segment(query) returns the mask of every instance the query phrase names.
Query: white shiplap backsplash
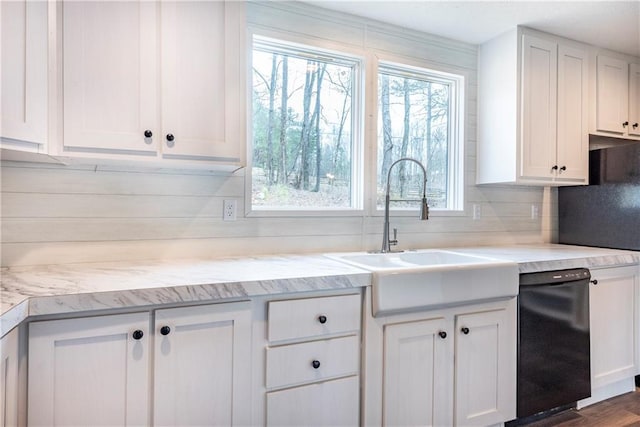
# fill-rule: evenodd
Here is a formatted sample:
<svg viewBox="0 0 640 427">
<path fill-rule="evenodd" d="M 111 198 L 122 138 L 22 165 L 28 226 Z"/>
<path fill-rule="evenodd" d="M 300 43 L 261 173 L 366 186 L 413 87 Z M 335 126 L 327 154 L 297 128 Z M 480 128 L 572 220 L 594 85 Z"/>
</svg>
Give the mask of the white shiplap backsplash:
<svg viewBox="0 0 640 427">
<path fill-rule="evenodd" d="M 293 217 L 244 217 L 245 170 L 229 175 L 198 171 L 156 170 L 99 166 L 70 166 L 1 161 L 1 266 L 81 262 L 248 255 L 252 254 L 301 253 L 370 250 L 379 248 L 383 221 L 381 215 Z M 400 248 L 411 248 L 552 242 L 557 234 L 557 192 L 550 188 L 505 186 L 475 186 L 476 80 L 477 49 L 473 46 L 302 5 L 283 2 L 251 3 L 248 8 L 249 24 L 265 33 L 292 34 L 297 37 L 318 39 L 320 33 L 327 44 L 348 44 L 355 49 L 424 58 L 433 63 L 465 71 L 469 75 L 466 96 L 465 185 L 465 210 L 463 215 L 438 216 L 435 212 L 429 221 L 422 222 L 412 217 L 392 217 L 393 226 L 398 228 Z M 223 199 L 238 199 L 238 219 L 233 222 L 222 222 Z M 472 219 L 473 204 L 481 205 L 480 220 Z M 540 217 L 532 219 L 532 204 L 540 208 Z"/>
</svg>

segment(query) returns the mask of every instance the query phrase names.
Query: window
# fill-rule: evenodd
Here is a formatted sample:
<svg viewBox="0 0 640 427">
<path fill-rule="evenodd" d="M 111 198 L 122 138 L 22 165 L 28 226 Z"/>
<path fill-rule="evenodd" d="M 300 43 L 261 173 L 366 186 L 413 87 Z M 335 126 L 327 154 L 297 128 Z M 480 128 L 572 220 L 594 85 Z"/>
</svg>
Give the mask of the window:
<svg viewBox="0 0 640 427">
<path fill-rule="evenodd" d="M 357 59 L 325 51 L 254 36 L 252 60 L 252 100 L 253 134 L 251 178 L 251 204 L 253 210 L 323 210 L 358 209 L 362 205 L 360 158 L 360 148 L 357 142 L 360 122 L 358 88 L 360 63 Z"/>
<path fill-rule="evenodd" d="M 462 122 L 462 77 L 383 62 L 379 67 L 378 77 L 377 170 L 377 208 L 383 208 L 389 169 L 393 162 L 404 157 L 414 158 L 423 164 L 427 171 L 427 197 L 431 208 L 437 210 L 461 210 L 463 177 L 461 154 L 462 150 L 462 139 L 459 127 Z M 412 162 L 401 162 L 394 167 L 390 179 L 391 200 L 419 199 L 422 194 L 423 176 L 419 166 Z M 394 203 L 394 207 L 415 209 L 415 203 L 403 201 Z"/>
</svg>

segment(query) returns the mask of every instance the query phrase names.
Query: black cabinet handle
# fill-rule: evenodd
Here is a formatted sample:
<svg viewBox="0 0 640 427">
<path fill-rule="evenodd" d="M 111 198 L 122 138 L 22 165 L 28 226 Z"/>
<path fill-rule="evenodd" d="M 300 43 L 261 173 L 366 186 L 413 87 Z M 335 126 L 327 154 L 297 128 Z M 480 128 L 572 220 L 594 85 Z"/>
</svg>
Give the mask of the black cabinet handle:
<svg viewBox="0 0 640 427">
<path fill-rule="evenodd" d="M 466 335 L 469 334 L 470 331 L 468 327 L 462 327 L 461 330 L 462 333 Z"/>
<path fill-rule="evenodd" d="M 596 279 L 592 280 L 589 282 L 593 284 L 593 285 L 597 285 L 598 284 L 598 280 Z"/>
<path fill-rule="evenodd" d="M 558 168 L 558 165 L 554 165 L 551 169 L 552 170 L 558 170 L 559 166 Z"/>
<path fill-rule="evenodd" d="M 171 332 L 171 328 L 168 326 L 162 326 L 160 329 L 160 333 L 165 336 L 169 334 Z"/>
<path fill-rule="evenodd" d="M 324 315 L 320 315 L 318 318 L 319 323 L 324 324 L 327 322 L 327 317 Z"/>
<path fill-rule="evenodd" d="M 132 334 L 133 339 L 138 340 L 140 340 L 144 335 L 143 331 L 141 330 L 135 330 Z"/>
<path fill-rule="evenodd" d="M 563 166 L 561 167 L 560 168 L 561 173 L 562 171 L 566 171 L 567 167 L 566 166 Z"/>
<path fill-rule="evenodd" d="M 318 369 L 319 368 L 321 364 L 320 365 L 320 361 L 316 360 L 313 360 L 312 362 L 312 366 L 314 369 Z"/>
<path fill-rule="evenodd" d="M 635 129 L 637 128 L 639 124 L 637 123 L 635 123 L 631 126 Z"/>
<path fill-rule="evenodd" d="M 173 134 L 170 133 L 166 135 L 166 139 L 167 141 L 166 143 L 167 147 L 172 148 L 173 148 L 175 144 L 174 140 L 175 138 Z"/>
<path fill-rule="evenodd" d="M 151 138 L 153 135 L 152 131 L 150 130 L 145 130 L 144 132 L 144 136 L 147 138 Z"/>
<path fill-rule="evenodd" d="M 623 124 L 623 128 L 624 127 L 628 126 L 629 122 L 628 121 L 624 121 L 626 122 L 623 122 L 622 126 Z"/>
<path fill-rule="evenodd" d="M 445 339 L 447 337 L 447 333 L 445 331 L 442 331 L 438 332 L 439 337 L 443 339 Z"/>
</svg>

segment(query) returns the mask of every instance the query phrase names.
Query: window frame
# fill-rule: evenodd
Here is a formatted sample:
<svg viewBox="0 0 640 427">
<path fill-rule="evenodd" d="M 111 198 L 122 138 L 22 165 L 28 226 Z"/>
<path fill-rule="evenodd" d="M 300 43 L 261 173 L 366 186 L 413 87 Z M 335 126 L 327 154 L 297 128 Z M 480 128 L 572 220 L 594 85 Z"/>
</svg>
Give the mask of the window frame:
<svg viewBox="0 0 640 427">
<path fill-rule="evenodd" d="M 364 162 L 365 150 L 364 143 L 365 133 L 365 96 L 366 62 L 362 52 L 347 49 L 342 45 L 333 46 L 329 43 L 320 44 L 316 41 L 301 37 L 292 37 L 290 33 L 282 33 L 275 31 L 270 31 L 249 27 L 247 46 L 247 103 L 247 154 L 246 165 L 244 169 L 245 193 L 245 217 L 306 217 L 329 216 L 362 216 L 365 211 L 364 201 L 365 197 L 365 166 Z M 343 60 L 355 63 L 352 103 L 352 140 L 351 155 L 352 159 L 351 176 L 351 207 L 340 208 L 332 207 L 316 207 L 309 209 L 272 208 L 264 209 L 257 209 L 252 206 L 253 131 L 253 60 L 254 42 L 257 39 L 267 45 L 271 45 L 286 52 L 289 47 L 293 56 L 304 58 L 318 58 L 324 60 L 334 57 L 338 58 L 337 63 Z"/>
<path fill-rule="evenodd" d="M 357 71 L 354 75 L 354 88 L 352 117 L 353 127 L 352 168 L 352 208 L 277 209 L 254 209 L 252 204 L 253 128 L 253 90 L 247 90 L 247 115 L 246 166 L 243 171 L 245 186 L 244 205 L 245 217 L 354 217 L 381 217 L 385 210 L 377 207 L 377 171 L 378 143 L 377 138 L 378 104 L 378 72 L 380 64 L 404 70 L 415 70 L 416 75 L 430 74 L 437 78 L 455 82 L 450 99 L 455 103 L 456 113 L 451 115 L 449 122 L 449 130 L 452 142 L 449 151 L 448 208 L 444 209 L 431 209 L 430 217 L 465 216 L 465 205 L 467 182 L 465 167 L 467 142 L 465 130 L 469 113 L 466 109 L 469 83 L 472 78 L 472 72 L 462 67 L 434 62 L 425 59 L 395 54 L 382 50 L 331 41 L 253 25 L 247 27 L 247 70 L 246 82 L 247 88 L 252 88 L 253 51 L 254 39 L 272 40 L 275 44 L 282 44 L 305 50 L 317 52 L 320 57 L 329 56 L 345 57 L 358 63 Z M 397 217 L 413 217 L 417 208 L 392 207 L 393 215 Z"/>
<path fill-rule="evenodd" d="M 377 203 L 378 145 L 378 137 L 377 133 L 379 117 L 378 94 L 379 71 L 386 68 L 394 71 L 398 75 L 404 75 L 408 77 L 429 78 L 433 80 L 451 83 L 449 126 L 450 142 L 448 153 L 447 208 L 430 208 L 430 217 L 445 216 L 465 216 L 465 190 L 466 186 L 465 163 L 466 142 L 465 135 L 465 125 L 468 113 L 465 108 L 466 104 L 467 85 L 469 80 L 469 74 L 461 69 L 449 67 L 423 60 L 378 52 L 372 54 L 372 83 L 367 87 L 372 87 L 374 101 L 369 114 L 373 122 L 368 128 L 372 129 L 369 138 L 372 152 L 370 166 L 368 173 L 369 201 L 367 209 L 372 216 L 384 216 L 384 207 L 379 207 Z M 391 204 L 390 209 L 394 216 L 408 217 L 415 216 L 418 204 L 415 208 L 395 207 Z"/>
</svg>

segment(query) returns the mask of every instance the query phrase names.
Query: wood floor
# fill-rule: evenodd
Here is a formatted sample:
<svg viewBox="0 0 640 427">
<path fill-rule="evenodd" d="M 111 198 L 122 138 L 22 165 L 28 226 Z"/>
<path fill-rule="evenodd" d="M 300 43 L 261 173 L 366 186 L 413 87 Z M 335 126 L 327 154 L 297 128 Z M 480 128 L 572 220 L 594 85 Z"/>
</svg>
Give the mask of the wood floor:
<svg viewBox="0 0 640 427">
<path fill-rule="evenodd" d="M 635 392 L 628 393 L 599 403 L 585 408 L 579 411 L 569 411 L 558 414 L 552 417 L 529 424 L 525 427 L 572 427 L 576 426 L 587 427 L 640 427 L 640 388 L 637 388 Z"/>
</svg>

